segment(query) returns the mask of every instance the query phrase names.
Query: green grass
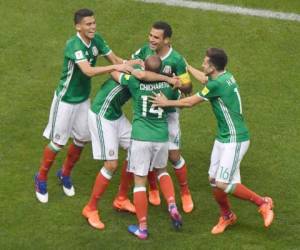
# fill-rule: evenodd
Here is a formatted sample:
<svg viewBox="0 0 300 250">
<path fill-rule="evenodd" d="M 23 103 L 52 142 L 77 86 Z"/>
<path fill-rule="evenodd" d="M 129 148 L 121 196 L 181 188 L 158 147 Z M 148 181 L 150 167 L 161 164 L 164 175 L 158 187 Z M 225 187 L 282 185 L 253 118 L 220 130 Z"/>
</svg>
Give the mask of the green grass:
<svg viewBox="0 0 300 250">
<path fill-rule="evenodd" d="M 11 0 L 0 8 L 3 23 L 0 27 L 0 68 L 0 202 L 0 248 L 6 249 L 171 249 L 299 249 L 300 218 L 297 212 L 300 208 L 299 183 L 299 133 L 300 129 L 299 92 L 300 66 L 299 53 L 300 23 L 202 11 L 119 0 L 109 1 L 40 1 L 34 0 L 22 1 Z M 119 177 L 117 173 L 99 205 L 102 218 L 108 228 L 102 232 L 91 229 L 80 215 L 82 208 L 88 199 L 95 176 L 102 165 L 92 159 L 90 144 L 85 150 L 73 174 L 77 195 L 73 198 L 64 197 L 55 177 L 55 173 L 64 160 L 65 150 L 60 154 L 49 176 L 49 202 L 46 206 L 36 201 L 33 188 L 33 175 L 37 170 L 44 146 L 47 142 L 41 135 L 46 124 L 52 96 L 60 75 L 64 43 L 74 32 L 72 24 L 73 12 L 80 7 L 89 7 L 95 10 L 99 29 L 114 51 L 122 57 L 127 57 L 146 41 L 150 25 L 156 20 L 161 19 L 169 21 L 174 29 L 173 45 L 192 65 L 199 66 L 206 48 L 211 46 L 222 47 L 229 53 L 229 70 L 233 72 L 240 86 L 246 120 L 252 136 L 251 146 L 241 166 L 242 179 L 245 184 L 262 195 L 268 194 L 274 198 L 276 218 L 269 231 L 263 228 L 261 219 L 252 204 L 232 198 L 232 205 L 239 218 L 238 223 L 224 234 L 217 237 L 210 235 L 210 229 L 217 220 L 218 211 L 207 182 L 207 172 L 216 125 L 209 104 L 182 111 L 183 154 L 189 166 L 189 180 L 196 208 L 191 215 L 183 215 L 184 225 L 182 232 L 174 232 L 170 225 L 165 203 L 161 207 L 149 207 L 149 223 L 150 237 L 148 241 L 140 242 L 125 231 L 128 224 L 135 222 L 135 217 L 128 214 L 120 214 L 112 210 L 112 201 L 117 189 Z M 296 1 L 291 1 L 293 8 L 288 11 L 286 1 L 277 0 L 275 9 L 300 13 L 300 8 Z M 106 76 L 93 79 L 93 97 L 102 82 Z M 251 7 L 269 7 L 271 1 L 253 1 Z M 130 117 L 130 104 L 124 108 Z M 198 84 L 194 81 L 195 92 L 199 89 Z M 125 159 L 122 152 L 121 160 Z M 100 59 L 99 64 L 105 63 Z"/>
</svg>

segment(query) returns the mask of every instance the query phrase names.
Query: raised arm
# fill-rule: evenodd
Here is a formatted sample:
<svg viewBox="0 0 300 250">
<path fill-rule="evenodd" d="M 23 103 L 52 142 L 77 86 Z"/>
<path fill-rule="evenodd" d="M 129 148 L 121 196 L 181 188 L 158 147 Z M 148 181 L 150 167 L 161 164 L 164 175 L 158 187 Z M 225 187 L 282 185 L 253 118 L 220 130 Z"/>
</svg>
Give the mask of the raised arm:
<svg viewBox="0 0 300 250">
<path fill-rule="evenodd" d="M 202 84 L 206 84 L 208 80 L 208 78 L 205 74 L 205 73 L 201 71 L 196 69 L 190 65 L 187 65 L 187 70 L 188 68 L 189 73 L 193 75 L 195 79 L 196 79 Z"/>
</svg>

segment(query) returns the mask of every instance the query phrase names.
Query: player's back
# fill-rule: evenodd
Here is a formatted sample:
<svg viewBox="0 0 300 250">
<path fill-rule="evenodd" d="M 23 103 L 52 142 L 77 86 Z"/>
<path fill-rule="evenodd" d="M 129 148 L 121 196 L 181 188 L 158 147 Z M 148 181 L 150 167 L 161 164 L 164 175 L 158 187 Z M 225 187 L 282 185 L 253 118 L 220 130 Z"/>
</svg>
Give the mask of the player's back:
<svg viewBox="0 0 300 250">
<path fill-rule="evenodd" d="M 91 110 L 95 113 L 109 120 L 115 120 L 119 118 L 122 114 L 122 106 L 129 100 L 131 96 L 128 89 L 110 78 L 103 83 L 97 93 L 92 103 Z"/>
</svg>

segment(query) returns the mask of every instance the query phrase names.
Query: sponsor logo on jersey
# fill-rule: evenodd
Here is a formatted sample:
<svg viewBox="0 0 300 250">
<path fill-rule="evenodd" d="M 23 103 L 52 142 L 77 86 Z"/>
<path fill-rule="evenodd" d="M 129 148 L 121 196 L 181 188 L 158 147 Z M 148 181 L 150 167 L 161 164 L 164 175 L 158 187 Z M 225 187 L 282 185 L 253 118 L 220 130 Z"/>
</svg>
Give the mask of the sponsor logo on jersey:
<svg viewBox="0 0 300 250">
<path fill-rule="evenodd" d="M 204 96 L 208 94 L 209 93 L 209 89 L 206 87 L 204 87 L 201 92 L 202 95 Z"/>
<path fill-rule="evenodd" d="M 84 59 L 84 56 L 82 51 L 80 50 L 78 51 L 76 51 L 75 54 L 75 58 L 78 60 Z"/>
<path fill-rule="evenodd" d="M 166 65 L 163 69 L 163 73 L 167 75 L 171 75 L 172 71 L 172 69 L 170 65 Z"/>
<path fill-rule="evenodd" d="M 93 54 L 95 57 L 98 56 L 99 52 L 96 46 L 93 46 L 92 49 Z"/>
</svg>

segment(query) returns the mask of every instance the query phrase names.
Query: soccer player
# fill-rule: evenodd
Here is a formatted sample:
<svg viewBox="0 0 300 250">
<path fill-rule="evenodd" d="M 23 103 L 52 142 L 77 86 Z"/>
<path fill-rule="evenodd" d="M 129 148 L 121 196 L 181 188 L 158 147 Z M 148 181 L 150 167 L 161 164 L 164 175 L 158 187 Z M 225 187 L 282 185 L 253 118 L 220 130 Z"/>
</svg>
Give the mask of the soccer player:
<svg viewBox="0 0 300 250">
<path fill-rule="evenodd" d="M 173 185 L 172 180 L 168 173 L 166 168 L 168 156 L 168 129 L 166 113 L 162 108 L 154 108 L 149 101 L 149 97 L 155 92 L 157 93 L 161 91 L 171 98 L 176 94 L 167 82 L 150 82 L 146 83 L 135 78 L 134 76 L 121 74 L 117 72 L 112 72 L 114 79 L 119 79 L 121 86 L 127 86 L 132 96 L 133 100 L 134 115 L 132 124 L 131 143 L 129 151 L 129 171 L 134 173 L 134 204 L 136 209 L 136 213 L 139 225 L 130 225 L 128 228 L 129 232 L 141 239 L 145 239 L 148 237 L 147 222 L 147 210 L 148 204 L 146 192 L 146 185 L 148 172 L 154 168 L 157 172 L 158 178 L 162 192 L 166 200 L 171 219 L 175 228 L 180 228 L 182 224 L 181 217 L 177 209 Z M 151 71 L 160 72 L 161 64 L 161 59 L 157 56 L 151 56 L 145 60 L 145 69 Z"/>
<path fill-rule="evenodd" d="M 161 73 L 167 75 L 172 75 L 174 74 L 179 77 L 184 84 L 181 88 L 182 91 L 187 92 L 191 92 L 192 88 L 190 77 L 186 68 L 187 66 L 183 57 L 177 51 L 172 48 L 171 44 L 172 28 L 168 23 L 159 21 L 153 24 L 149 34 L 149 42 L 133 54 L 131 58 L 145 60 L 152 55 L 158 55 L 162 61 Z M 180 135 L 179 112 L 174 108 L 170 108 L 166 110 L 168 114 L 169 145 L 169 160 L 174 168 L 176 176 L 180 186 L 182 204 L 184 212 L 188 213 L 192 211 L 194 206 L 188 185 L 187 176 L 187 167 L 184 159 L 180 153 Z M 160 205 L 160 199 L 156 179 L 156 175 L 154 171 L 150 172 L 148 177 L 150 189 L 149 192 L 149 202 L 154 205 Z"/>
<path fill-rule="evenodd" d="M 80 9 L 74 13 L 74 21 L 77 34 L 68 40 L 64 52 L 64 59 L 61 77 L 58 86 L 55 91 L 50 112 L 49 121 L 43 135 L 51 142 L 45 147 L 39 171 L 35 176 L 35 190 L 37 199 L 43 203 L 48 203 L 47 180 L 47 175 L 58 153 L 68 141 L 69 137 L 73 137 L 73 143 L 70 144 L 62 169 L 58 171 L 57 176 L 62 183 L 63 191 L 68 196 L 72 196 L 76 194 L 70 176 L 74 164 L 78 161 L 83 148 L 86 142 L 90 140 L 90 136 L 88 128 L 88 111 L 90 104 L 89 96 L 91 88 L 91 77 L 101 74 L 108 73 L 114 70 L 124 71 L 127 72 L 128 65 L 122 64 L 123 60 L 114 54 L 100 34 L 96 33 L 96 23 L 93 11 L 86 9 Z M 112 65 L 100 67 L 95 67 L 96 62 L 98 55 L 103 55 L 112 63 L 117 65 Z"/>
<path fill-rule="evenodd" d="M 100 216 L 97 207 L 97 203 L 106 190 L 111 179 L 118 166 L 118 150 L 120 145 L 126 151 L 130 145 L 131 125 L 125 116 L 122 111 L 122 107 L 131 96 L 127 87 L 121 85 L 112 79 L 109 79 L 104 82 L 93 101 L 88 117 L 88 122 L 91 135 L 93 154 L 93 158 L 97 160 L 104 160 L 104 164 L 96 178 L 89 201 L 83 209 L 82 214 L 88 221 L 90 225 L 99 230 L 104 229 L 104 223 L 100 220 Z M 132 173 L 127 172 L 127 160 L 125 160 L 123 165 L 119 190 L 118 194 L 113 203 L 115 209 L 135 213 L 135 208 L 128 198 L 128 190 L 133 178 Z M 165 76 L 146 71 L 139 71 L 135 70 L 131 73 L 137 78 L 142 79 L 167 81 L 174 85 L 179 80 Z"/>
<path fill-rule="evenodd" d="M 273 202 L 270 197 L 262 197 L 251 190 L 241 183 L 240 172 L 240 164 L 249 146 L 249 133 L 244 120 L 241 99 L 238 86 L 235 79 L 232 74 L 225 69 L 227 62 L 227 56 L 224 50 L 216 48 L 208 48 L 202 65 L 204 73 L 188 65 L 189 72 L 198 80 L 206 85 L 202 91 L 192 96 L 177 100 L 168 100 L 166 97 L 157 95 L 154 99 L 154 104 L 159 107 L 190 107 L 208 100 L 211 104 L 218 124 L 218 132 L 214 144 L 211 156 L 211 161 L 208 173 L 210 183 L 213 189 L 213 193 L 216 201 L 219 205 L 221 215 L 217 224 L 212 228 L 211 233 L 216 234 L 223 233 L 226 228 L 236 222 L 237 217 L 231 209 L 228 199 L 228 193 L 242 200 L 247 200 L 258 206 L 258 210 L 264 221 L 264 226 L 269 227 L 274 219 Z"/>
</svg>

